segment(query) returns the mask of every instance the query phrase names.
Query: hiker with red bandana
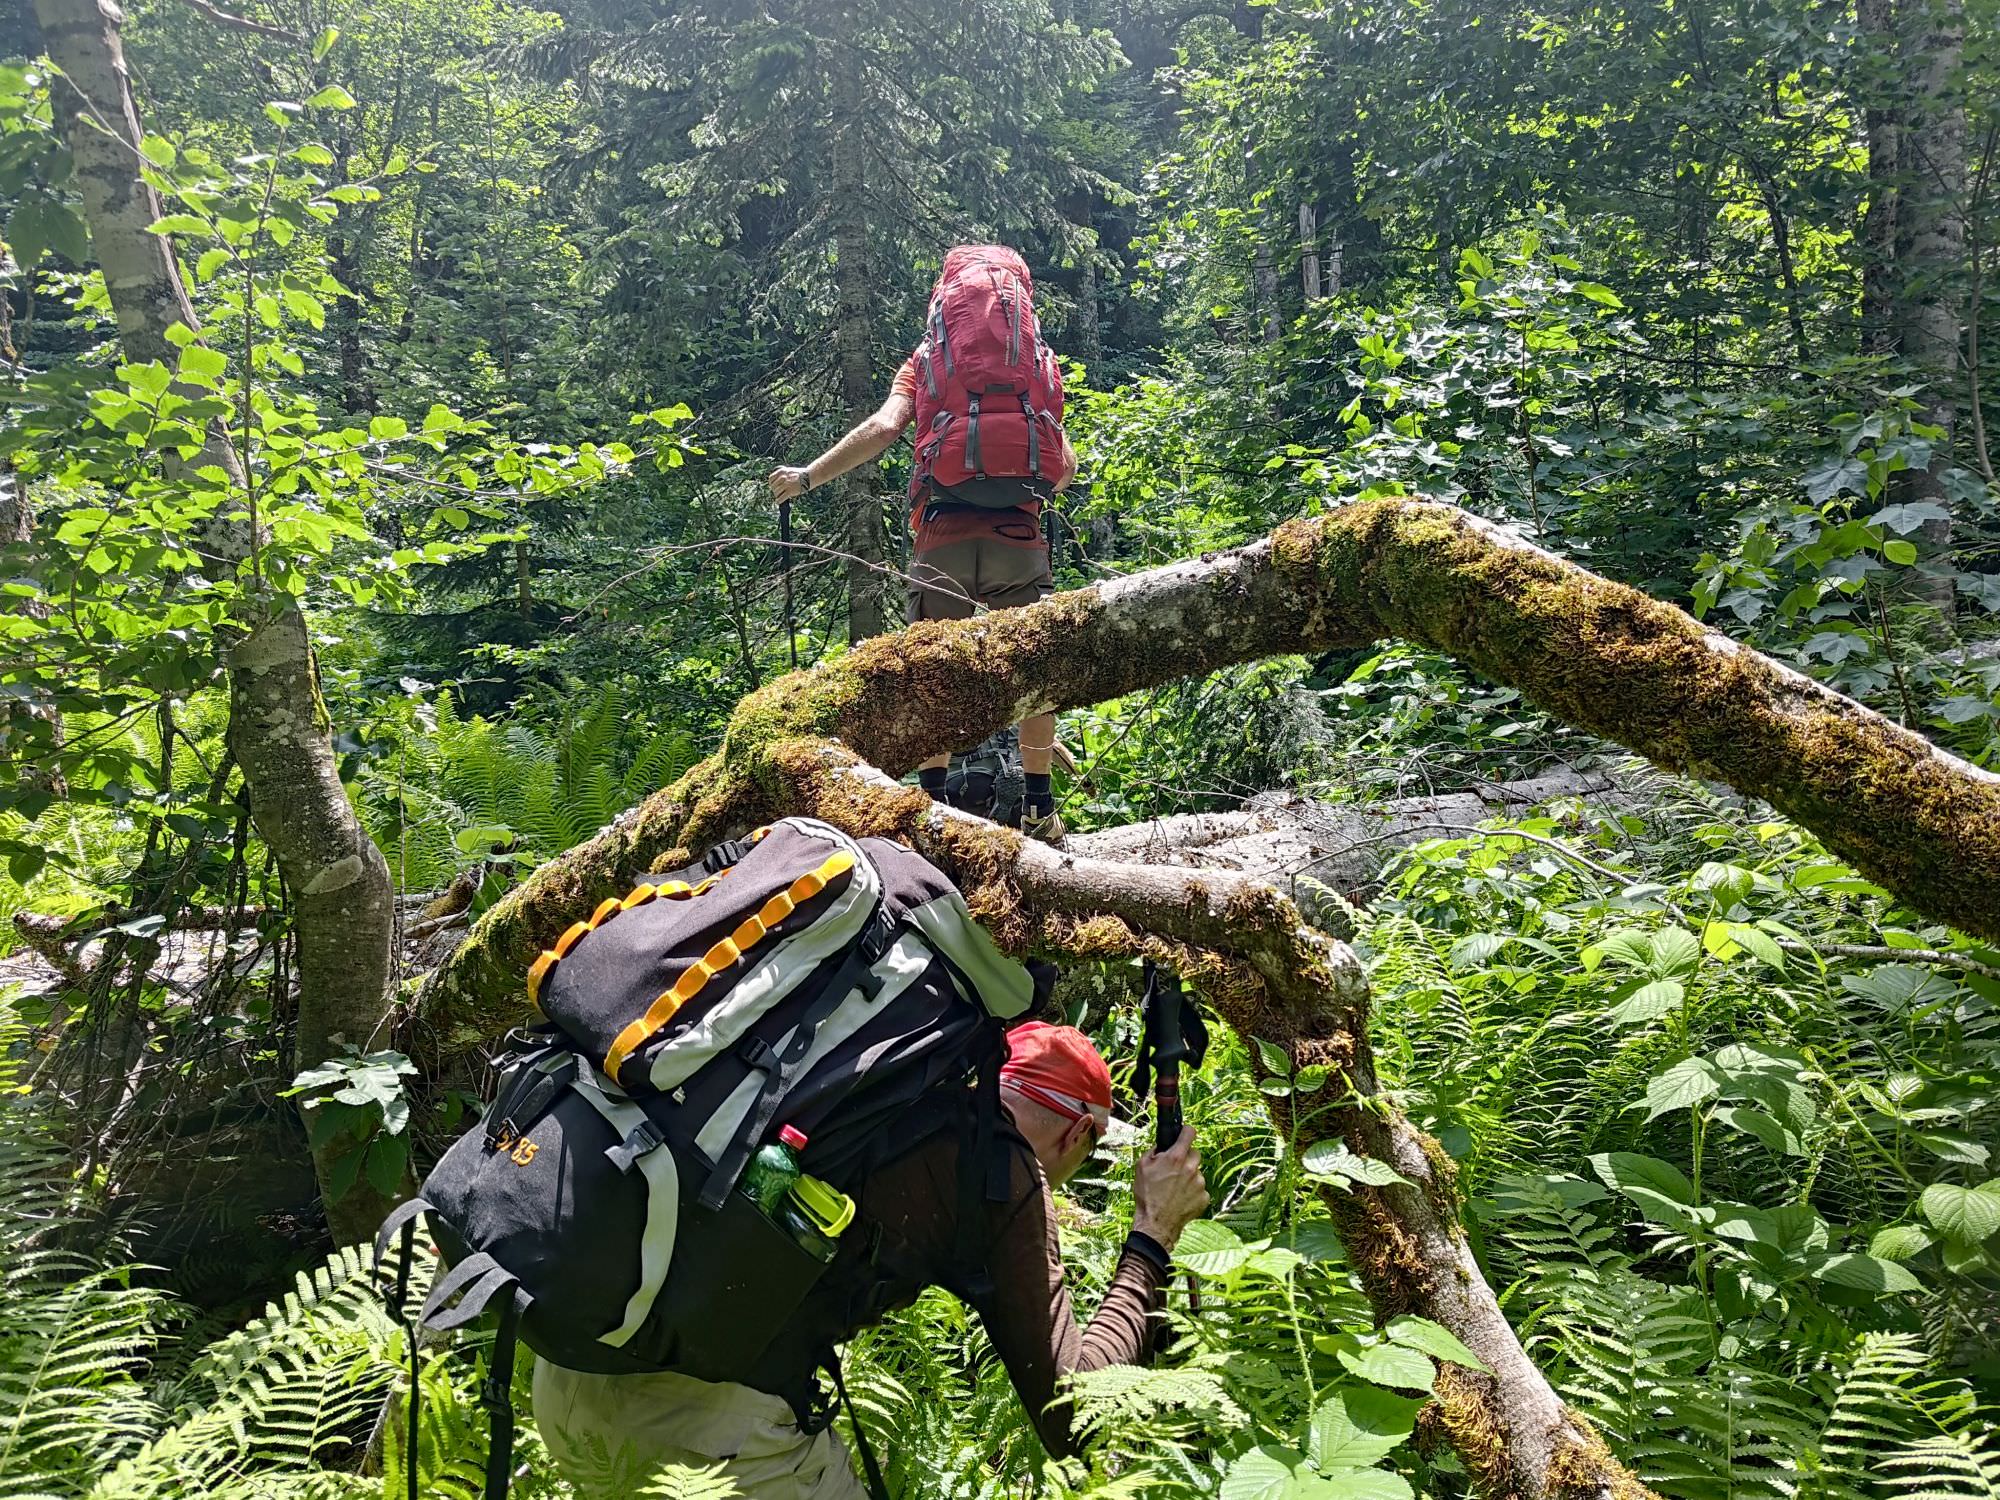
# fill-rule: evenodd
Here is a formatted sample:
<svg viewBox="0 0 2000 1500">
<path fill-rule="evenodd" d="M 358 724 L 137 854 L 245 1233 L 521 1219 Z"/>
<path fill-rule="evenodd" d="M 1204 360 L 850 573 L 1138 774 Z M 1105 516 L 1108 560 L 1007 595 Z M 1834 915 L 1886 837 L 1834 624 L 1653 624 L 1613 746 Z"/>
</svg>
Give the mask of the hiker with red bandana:
<svg viewBox="0 0 2000 1500">
<path fill-rule="evenodd" d="M 768 481 L 773 500 L 783 502 L 823 485 L 884 453 L 916 422 L 916 457 L 910 487 L 914 537 L 908 603 L 909 621 L 971 618 L 977 607 L 1008 608 L 1035 603 L 1054 587 L 1040 521 L 1042 507 L 1073 480 L 1078 463 L 1064 428 L 1061 373 L 1034 314 L 1031 274 L 1018 253 L 1005 247 L 967 245 L 949 251 L 931 297 L 924 336 L 898 371 L 884 404 L 809 465 L 774 469 Z M 1022 831 L 1045 842 L 1060 843 L 1065 833 L 1053 799 L 1054 715 L 1036 715 L 1019 725 L 1025 789 Z M 936 800 L 944 801 L 949 752 L 920 766 L 920 782 Z"/>
<path fill-rule="evenodd" d="M 1181 1229 L 1205 1212 L 1209 1198 L 1190 1130 L 1169 1151 L 1141 1156 L 1134 1171 L 1134 1220 L 1112 1279 L 1088 1324 L 1079 1328 L 1063 1273 L 1052 1188 L 1067 1181 L 1114 1128 L 1109 1069 L 1088 1038 L 1074 1028 L 1030 1021 L 1011 1029 L 999 1081 L 1001 1111 L 990 1170 L 1005 1192 L 984 1194 L 972 1258 L 961 1235 L 960 1131 L 945 1129 L 866 1176 L 854 1195 L 858 1215 L 833 1263 L 745 1385 L 717 1385 L 678 1374 L 591 1375 L 538 1361 L 533 1399 L 540 1434 L 581 1496 L 631 1495 L 663 1463 L 715 1466 L 751 1500 L 859 1500 L 865 1493 L 832 1429 L 806 1434 L 795 1415 L 810 1406 L 821 1353 L 939 1284 L 977 1311 L 1031 1421 L 1051 1455 L 1066 1456 L 1077 1446 L 1061 1385 L 1070 1374 L 1149 1359 L 1156 1311 Z"/>
</svg>

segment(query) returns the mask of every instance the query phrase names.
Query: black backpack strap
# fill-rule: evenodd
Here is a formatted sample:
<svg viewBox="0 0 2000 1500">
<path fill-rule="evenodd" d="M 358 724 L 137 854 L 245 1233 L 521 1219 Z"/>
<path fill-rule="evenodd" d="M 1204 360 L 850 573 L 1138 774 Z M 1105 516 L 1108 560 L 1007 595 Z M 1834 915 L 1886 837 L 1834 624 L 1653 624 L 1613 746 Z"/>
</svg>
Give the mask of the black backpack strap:
<svg viewBox="0 0 2000 1500">
<path fill-rule="evenodd" d="M 505 1500 L 511 1477 L 515 1425 L 511 1392 L 520 1318 L 530 1299 L 516 1287 L 502 1309 L 486 1380 L 481 1384 L 480 1399 L 489 1417 L 489 1446 L 485 1477 L 485 1500 Z"/>
<path fill-rule="evenodd" d="M 373 1244 L 372 1270 L 379 1273 L 390 1242 L 400 1231 L 402 1254 L 394 1289 L 387 1303 L 392 1315 L 401 1320 L 408 1292 L 417 1216 L 434 1210 L 432 1204 L 420 1197 L 405 1201 L 394 1208 L 379 1228 Z"/>
<path fill-rule="evenodd" d="M 740 862 L 754 846 L 753 841 L 746 839 L 724 841 L 712 847 L 702 859 L 702 869 L 710 874 L 718 874 L 723 870 Z"/>
<path fill-rule="evenodd" d="M 439 1331 L 448 1331 L 469 1322 L 485 1310 L 498 1292 L 516 1285 L 518 1279 L 484 1251 L 467 1257 L 438 1280 L 417 1319 L 421 1324 Z"/>
<path fill-rule="evenodd" d="M 409 1387 L 406 1431 L 404 1437 L 407 1495 L 413 1499 L 420 1494 L 420 1361 L 418 1321 L 408 1313 L 408 1293 L 414 1258 L 416 1222 L 421 1214 L 433 1209 L 426 1199 L 415 1198 L 397 1206 L 379 1229 L 374 1243 L 372 1269 L 378 1273 L 391 1238 L 400 1233 L 400 1255 L 394 1283 L 385 1300 L 390 1313 L 404 1328 L 409 1365 Z"/>
<path fill-rule="evenodd" d="M 769 1129 L 780 1105 L 797 1081 L 820 1027 L 854 989 L 861 988 L 871 1001 L 886 982 L 873 972 L 868 943 L 853 947 L 833 977 L 809 1003 L 782 1053 L 755 1039 L 738 1051 L 752 1067 L 765 1070 L 765 1080 L 734 1137 L 718 1156 L 717 1163 L 705 1181 L 699 1200 L 710 1211 L 719 1210 Z"/>
<path fill-rule="evenodd" d="M 959 1193 L 954 1255 L 970 1296 L 983 1296 L 991 1292 L 990 1274 L 986 1267 L 985 1202 L 1006 1203 L 1010 1187 L 1009 1154 L 998 1149 L 999 1074 L 1003 1050 L 996 1044 L 978 1059 L 969 1117 L 962 1128 L 958 1174 Z"/>
<path fill-rule="evenodd" d="M 578 1061 L 575 1052 L 553 1049 L 510 1070 L 484 1116 L 485 1140 L 489 1149 L 498 1148 L 502 1140 L 513 1140 L 530 1130 L 575 1073 Z"/>
<path fill-rule="evenodd" d="M 829 1347 L 822 1362 L 832 1378 L 841 1404 L 848 1414 L 871 1500 L 893 1500 L 867 1437 L 865 1430 L 846 1388 L 838 1352 Z"/>
</svg>

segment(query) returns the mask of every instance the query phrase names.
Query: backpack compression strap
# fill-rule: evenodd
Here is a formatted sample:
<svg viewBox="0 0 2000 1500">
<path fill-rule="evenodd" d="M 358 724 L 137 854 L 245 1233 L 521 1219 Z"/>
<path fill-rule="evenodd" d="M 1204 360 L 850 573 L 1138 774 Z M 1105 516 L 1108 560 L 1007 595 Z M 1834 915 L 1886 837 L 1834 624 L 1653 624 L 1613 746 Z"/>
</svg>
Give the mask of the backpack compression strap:
<svg viewBox="0 0 2000 1500">
<path fill-rule="evenodd" d="M 489 1415 L 489 1446 L 485 1478 L 484 1500 L 504 1500 L 510 1483 L 515 1426 L 511 1398 L 511 1387 L 520 1319 L 533 1300 L 519 1285 L 516 1277 L 482 1251 L 459 1263 L 435 1285 L 418 1322 L 439 1331 L 456 1328 L 481 1315 L 496 1297 L 502 1297 L 498 1327 L 486 1377 L 480 1388 L 480 1402 Z M 446 1307 L 455 1295 L 458 1299 L 455 1306 Z"/>
<path fill-rule="evenodd" d="M 743 955 L 758 944 L 799 905 L 819 894 L 834 880 L 853 869 L 854 856 L 842 849 L 827 858 L 818 868 L 795 879 L 787 889 L 772 894 L 757 912 L 745 918 L 729 936 L 723 938 L 680 974 L 674 985 L 655 999 L 643 1015 L 626 1026 L 614 1039 L 603 1064 L 603 1072 L 615 1082 L 625 1062 L 714 978 L 730 969 Z"/>
<path fill-rule="evenodd" d="M 755 1038 L 738 1050 L 751 1067 L 765 1071 L 765 1079 L 738 1129 L 703 1185 L 700 1201 L 710 1211 L 719 1210 L 756 1149 L 761 1144 L 780 1105 L 801 1074 L 821 1026 L 856 988 L 872 1001 L 886 982 L 872 968 L 889 946 L 894 933 L 884 934 L 880 906 L 866 932 L 819 994 L 810 1002 L 781 1054 Z"/>
</svg>

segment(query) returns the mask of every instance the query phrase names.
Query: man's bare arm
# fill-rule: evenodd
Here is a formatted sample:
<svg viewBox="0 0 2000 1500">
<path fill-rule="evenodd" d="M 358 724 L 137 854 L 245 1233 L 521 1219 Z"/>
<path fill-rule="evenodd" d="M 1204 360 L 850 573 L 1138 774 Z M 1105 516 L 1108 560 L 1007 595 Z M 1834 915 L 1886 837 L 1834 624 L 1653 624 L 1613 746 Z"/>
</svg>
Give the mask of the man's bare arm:
<svg viewBox="0 0 2000 1500">
<path fill-rule="evenodd" d="M 773 500 L 782 501 L 824 484 L 879 456 L 897 441 L 914 416 L 914 402 L 909 396 L 893 392 L 877 411 L 853 427 L 829 449 L 803 468 L 779 467 L 767 478 Z"/>
</svg>

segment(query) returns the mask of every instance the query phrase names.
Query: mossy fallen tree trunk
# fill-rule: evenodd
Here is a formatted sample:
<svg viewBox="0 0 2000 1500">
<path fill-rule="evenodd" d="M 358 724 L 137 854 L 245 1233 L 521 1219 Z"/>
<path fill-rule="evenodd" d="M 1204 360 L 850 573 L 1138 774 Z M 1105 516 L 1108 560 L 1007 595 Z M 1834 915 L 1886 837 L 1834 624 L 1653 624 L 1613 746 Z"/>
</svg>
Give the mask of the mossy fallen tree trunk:
<svg viewBox="0 0 2000 1500">
<path fill-rule="evenodd" d="M 1527 1358 L 1485 1282 L 1459 1226 L 1448 1159 L 1378 1095 L 1366 1035 L 1367 985 L 1345 948 L 1306 927 L 1282 894 L 1238 874 L 1075 859 L 942 809 L 890 780 L 941 745 L 969 743 L 1031 712 L 1085 705 L 1236 662 L 1402 636 L 1451 652 L 1563 718 L 1675 768 L 1723 781 L 1785 810 L 1918 909 L 1985 937 L 2000 938 L 2000 781 L 1659 602 L 1561 561 L 1451 506 L 1383 500 L 1288 526 L 1257 544 L 969 622 L 925 625 L 866 643 L 836 663 L 774 683 L 739 704 L 720 752 L 594 839 L 545 867 L 486 916 L 421 997 L 405 1042 L 433 1076 L 454 1071 L 526 1009 L 520 979 L 531 959 L 583 910 L 734 830 L 793 811 L 911 843 L 949 872 L 1002 944 L 1014 952 L 1097 959 L 1147 954 L 1185 975 L 1236 1029 L 1286 1048 L 1295 1066 L 1328 1063 L 1347 1083 L 1343 1104 L 1300 1124 L 1298 1143 L 1336 1133 L 1357 1153 L 1390 1162 L 1409 1184 L 1327 1192 L 1327 1204 L 1380 1313 L 1419 1312 L 1451 1328 L 1490 1368 L 1442 1372 L 1428 1432 L 1453 1447 L 1487 1495 L 1528 1497 L 1644 1494 Z M 1278 1127 L 1292 1135 L 1284 1101 L 1272 1101 Z"/>
</svg>

